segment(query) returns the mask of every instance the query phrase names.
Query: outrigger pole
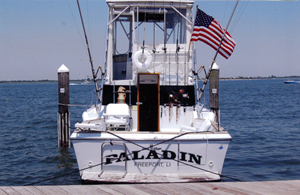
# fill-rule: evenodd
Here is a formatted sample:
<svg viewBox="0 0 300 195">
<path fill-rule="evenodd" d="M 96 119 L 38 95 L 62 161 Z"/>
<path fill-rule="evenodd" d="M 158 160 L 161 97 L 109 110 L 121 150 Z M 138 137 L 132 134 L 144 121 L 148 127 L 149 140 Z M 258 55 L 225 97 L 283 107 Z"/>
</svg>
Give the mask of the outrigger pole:
<svg viewBox="0 0 300 195">
<path fill-rule="evenodd" d="M 236 4 L 233 11 L 226 28 L 221 40 L 221 41 L 214 57 L 212 61 L 211 65 L 207 74 L 206 73 L 206 78 L 204 82 L 203 81 L 203 86 L 202 86 L 200 94 L 197 100 L 197 102 L 200 102 L 200 100 L 202 96 L 207 83 L 210 76 L 211 71 L 213 66 L 215 62 L 220 49 L 222 44 L 228 28 L 235 11 L 238 4 L 239 0 L 237 0 Z"/>
<path fill-rule="evenodd" d="M 100 89 L 98 88 L 97 79 L 97 74 L 99 69 L 100 69 L 102 73 L 102 77 L 103 77 L 103 73 L 100 65 L 97 71 L 97 72 L 96 74 L 94 68 L 93 64 L 93 60 L 91 56 L 91 52 L 90 52 L 88 40 L 84 24 L 82 15 L 80 6 L 79 1 L 80 0 L 77 0 L 77 3 L 80 16 L 83 29 L 85 37 L 87 47 L 89 58 L 89 60 L 91 65 L 92 75 L 93 73 L 93 78 L 94 82 L 97 95 L 98 102 L 101 103 L 101 98 L 99 93 Z"/>
</svg>

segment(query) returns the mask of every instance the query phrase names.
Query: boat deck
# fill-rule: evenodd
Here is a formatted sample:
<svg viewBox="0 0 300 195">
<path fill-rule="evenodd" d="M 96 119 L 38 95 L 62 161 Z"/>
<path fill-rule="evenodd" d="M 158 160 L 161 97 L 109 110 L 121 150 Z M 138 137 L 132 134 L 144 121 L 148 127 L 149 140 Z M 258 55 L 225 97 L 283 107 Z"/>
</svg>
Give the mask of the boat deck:
<svg viewBox="0 0 300 195">
<path fill-rule="evenodd" d="M 217 123 L 213 121 L 210 121 L 211 127 L 206 130 L 208 131 L 198 131 L 181 128 L 161 128 L 158 132 L 152 131 L 151 130 L 151 134 L 159 133 L 158 134 L 164 133 L 169 134 L 177 134 L 189 132 L 204 133 L 210 134 L 213 133 L 224 134 L 228 134 L 228 132 L 221 126 Z M 85 121 L 81 122 L 82 127 L 83 126 L 87 126 L 84 128 L 76 128 L 75 132 L 77 133 L 81 131 L 84 132 L 88 132 L 90 133 L 95 132 L 93 133 L 100 132 L 105 132 L 106 130 L 103 131 L 103 129 L 101 126 L 101 120 L 91 120 L 89 121 Z M 111 132 L 120 133 L 120 132 L 125 133 L 134 133 L 149 134 L 149 131 L 139 131 L 135 128 L 131 129 L 127 131 L 126 132 L 124 128 L 120 128 L 117 130 L 111 130 Z M 88 126 L 90 125 L 91 127 L 89 128 Z"/>
</svg>

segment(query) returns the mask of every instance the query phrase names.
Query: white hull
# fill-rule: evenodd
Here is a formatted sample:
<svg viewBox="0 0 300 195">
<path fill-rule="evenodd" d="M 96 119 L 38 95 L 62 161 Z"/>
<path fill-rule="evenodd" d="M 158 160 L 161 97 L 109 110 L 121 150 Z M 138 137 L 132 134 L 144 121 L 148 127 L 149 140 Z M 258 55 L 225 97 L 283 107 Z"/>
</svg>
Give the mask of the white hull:
<svg viewBox="0 0 300 195">
<path fill-rule="evenodd" d="M 140 183 L 163 182 L 180 182 L 203 181 L 212 181 L 219 180 L 228 146 L 231 139 L 230 135 L 225 130 L 221 133 L 211 133 L 207 132 L 197 133 L 150 133 L 145 133 L 123 132 L 113 132 L 109 133 L 103 132 L 83 132 L 79 131 L 72 134 L 71 139 L 75 150 L 80 171 L 81 179 L 86 182 L 101 182 L 124 183 Z"/>
</svg>

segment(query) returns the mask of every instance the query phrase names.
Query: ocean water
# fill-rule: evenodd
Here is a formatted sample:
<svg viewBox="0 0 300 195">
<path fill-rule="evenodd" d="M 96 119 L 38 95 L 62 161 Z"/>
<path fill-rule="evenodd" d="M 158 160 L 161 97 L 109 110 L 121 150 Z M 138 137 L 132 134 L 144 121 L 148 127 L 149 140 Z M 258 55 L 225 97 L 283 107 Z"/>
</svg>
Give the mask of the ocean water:
<svg viewBox="0 0 300 195">
<path fill-rule="evenodd" d="M 282 79 L 271 80 L 254 80 L 220 81 L 220 96 L 221 124 L 231 135 L 233 139 L 228 150 L 222 174 L 245 181 L 287 180 L 300 179 L 300 120 L 299 116 L 300 110 L 300 84 L 285 85 Z M 0 84 L 0 186 L 26 185 L 41 181 L 34 185 L 70 185 L 81 184 L 75 156 L 73 148 L 60 150 L 57 146 L 57 126 L 58 94 L 57 83 L 28 83 L 26 84 Z M 70 85 L 70 103 L 77 105 L 90 105 L 95 98 L 94 85 Z M 77 121 L 81 121 L 81 115 L 86 107 L 70 107 L 72 128 Z M 229 182 L 233 180 L 222 177 L 222 181 Z M 208 105 L 207 92 L 204 99 Z"/>
</svg>

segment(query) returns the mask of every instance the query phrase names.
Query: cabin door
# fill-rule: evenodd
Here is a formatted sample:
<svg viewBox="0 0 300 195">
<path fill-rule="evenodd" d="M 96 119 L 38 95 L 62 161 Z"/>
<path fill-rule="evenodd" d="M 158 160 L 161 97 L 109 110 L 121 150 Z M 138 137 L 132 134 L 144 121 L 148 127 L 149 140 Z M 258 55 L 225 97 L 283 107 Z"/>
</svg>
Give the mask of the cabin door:
<svg viewBox="0 0 300 195">
<path fill-rule="evenodd" d="M 144 74 L 142 73 L 138 75 L 138 90 L 137 94 L 138 118 L 138 130 L 141 131 L 159 131 L 159 103 L 160 105 L 159 98 L 159 94 L 160 89 L 159 82 L 159 74 Z"/>
</svg>

